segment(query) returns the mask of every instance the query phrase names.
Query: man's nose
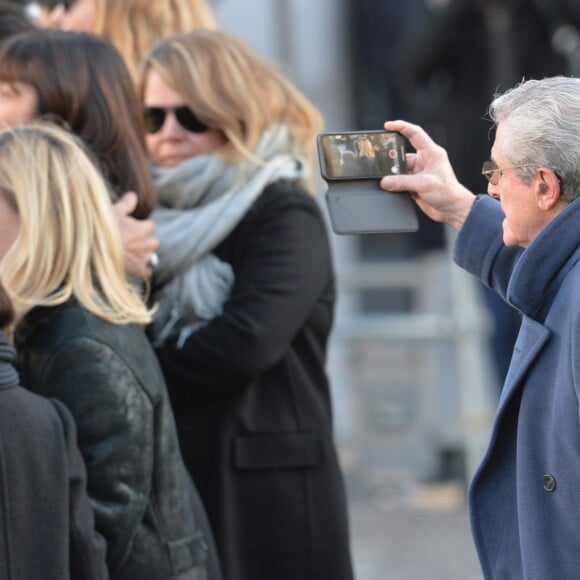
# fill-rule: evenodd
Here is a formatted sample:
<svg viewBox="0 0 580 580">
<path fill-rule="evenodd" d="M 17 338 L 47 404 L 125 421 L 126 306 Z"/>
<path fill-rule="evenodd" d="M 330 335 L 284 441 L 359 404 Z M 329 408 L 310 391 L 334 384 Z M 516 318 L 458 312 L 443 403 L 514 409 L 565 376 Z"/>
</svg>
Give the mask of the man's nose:
<svg viewBox="0 0 580 580">
<path fill-rule="evenodd" d="M 500 198 L 500 190 L 498 186 L 491 184 L 493 183 L 488 183 L 487 192 L 489 196 L 499 200 Z"/>
</svg>

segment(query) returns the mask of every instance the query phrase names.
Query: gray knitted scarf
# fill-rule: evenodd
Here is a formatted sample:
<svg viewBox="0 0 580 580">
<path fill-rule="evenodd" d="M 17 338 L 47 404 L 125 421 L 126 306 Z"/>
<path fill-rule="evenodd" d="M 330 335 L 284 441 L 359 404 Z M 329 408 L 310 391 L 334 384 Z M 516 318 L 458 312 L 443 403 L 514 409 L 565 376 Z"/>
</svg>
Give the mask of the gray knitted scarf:
<svg viewBox="0 0 580 580">
<path fill-rule="evenodd" d="M 160 289 L 153 297 L 159 308 L 151 325 L 154 345 L 159 347 L 171 333 L 178 333 L 177 344 L 179 348 L 192 333 L 222 312 L 223 305 L 229 296 L 234 282 L 233 270 L 229 264 L 218 259 L 212 252 L 235 228 L 267 185 L 281 179 L 300 179 L 306 177 L 306 165 L 303 160 L 289 154 L 291 146 L 287 128 L 278 126 L 263 135 L 254 153 L 261 163 L 249 161 L 239 164 L 227 164 L 216 154 L 193 157 L 172 168 L 153 167 L 153 177 L 160 203 L 153 214 L 160 246 L 158 251 L 159 263 L 155 270 L 155 283 Z"/>
</svg>

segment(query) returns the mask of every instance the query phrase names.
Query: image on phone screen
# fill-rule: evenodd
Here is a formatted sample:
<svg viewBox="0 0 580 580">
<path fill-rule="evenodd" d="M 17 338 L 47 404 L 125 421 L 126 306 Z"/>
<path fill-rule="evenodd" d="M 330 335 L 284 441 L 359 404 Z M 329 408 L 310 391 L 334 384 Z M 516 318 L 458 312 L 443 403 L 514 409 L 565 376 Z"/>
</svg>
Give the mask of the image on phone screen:
<svg viewBox="0 0 580 580">
<path fill-rule="evenodd" d="M 405 173 L 405 146 L 403 137 L 397 133 L 378 131 L 366 132 L 325 133 L 319 136 L 319 149 L 321 172 L 324 179 L 379 179 L 385 175 Z"/>
</svg>

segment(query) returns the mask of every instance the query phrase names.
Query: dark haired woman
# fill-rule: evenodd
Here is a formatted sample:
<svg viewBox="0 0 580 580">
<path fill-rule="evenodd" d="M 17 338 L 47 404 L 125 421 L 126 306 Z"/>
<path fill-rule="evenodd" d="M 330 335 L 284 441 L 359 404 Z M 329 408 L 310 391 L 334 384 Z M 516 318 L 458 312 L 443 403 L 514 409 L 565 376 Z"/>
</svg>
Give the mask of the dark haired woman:
<svg viewBox="0 0 580 580">
<path fill-rule="evenodd" d="M 116 214 L 120 222 L 125 251 L 125 264 L 129 273 L 145 278 L 152 274 L 150 259 L 158 244 L 152 236 L 154 225 L 150 220 L 144 220 L 155 205 L 155 193 L 151 181 L 144 141 L 144 132 L 140 106 L 130 75 L 119 53 L 107 42 L 90 35 L 46 30 L 35 30 L 8 38 L 0 50 L 0 120 L 12 126 L 28 122 L 35 118 L 46 118 L 68 128 L 83 140 L 98 161 L 100 169 L 109 185 L 113 201 L 121 200 L 116 204 Z M 132 192 L 129 197 L 120 197 L 127 192 Z M 129 219 L 128 213 L 140 221 Z"/>
<path fill-rule="evenodd" d="M 6 112 L 2 119 L 11 125 L 21 124 L 41 116 L 63 125 L 81 138 L 99 162 L 100 169 L 110 186 L 115 199 L 127 191 L 137 192 L 140 200 L 134 214 L 138 218 L 146 217 L 155 205 L 155 192 L 150 180 L 140 106 L 131 79 L 120 55 L 109 43 L 88 35 L 58 31 L 37 30 L 28 33 L 17 35 L 6 41 L 0 55 L 0 83 L 3 89 L 0 105 L 4 111 L 24 94 L 27 98 L 23 106 L 14 109 L 11 115 Z"/>
</svg>

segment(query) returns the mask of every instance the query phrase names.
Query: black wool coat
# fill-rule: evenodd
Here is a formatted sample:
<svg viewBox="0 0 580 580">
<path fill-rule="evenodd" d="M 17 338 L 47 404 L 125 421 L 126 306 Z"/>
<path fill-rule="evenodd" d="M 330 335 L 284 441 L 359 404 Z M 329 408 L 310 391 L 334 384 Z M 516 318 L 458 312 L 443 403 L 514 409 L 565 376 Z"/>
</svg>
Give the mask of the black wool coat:
<svg viewBox="0 0 580 580">
<path fill-rule="evenodd" d="M 345 491 L 333 441 L 330 392 L 325 367 L 327 341 L 332 324 L 335 295 L 334 278 L 326 226 L 316 201 L 294 182 L 279 182 L 267 187 L 232 233 L 216 248 L 215 255 L 232 265 L 236 281 L 222 313 L 192 335 L 180 349 L 174 335 L 157 351 L 174 408 L 183 457 L 206 506 L 227 580 L 350 580 L 352 576 Z"/>
<path fill-rule="evenodd" d="M 93 512 L 87 495 L 85 466 L 76 444 L 76 433 L 72 416 L 62 404 L 38 396 L 20 387 L 14 378 L 10 378 L 10 361 L 4 356 L 7 352 L 4 335 L 0 333 L 0 576 L 1 580 L 104 580 L 108 578 L 104 539 L 96 533 Z"/>
</svg>

